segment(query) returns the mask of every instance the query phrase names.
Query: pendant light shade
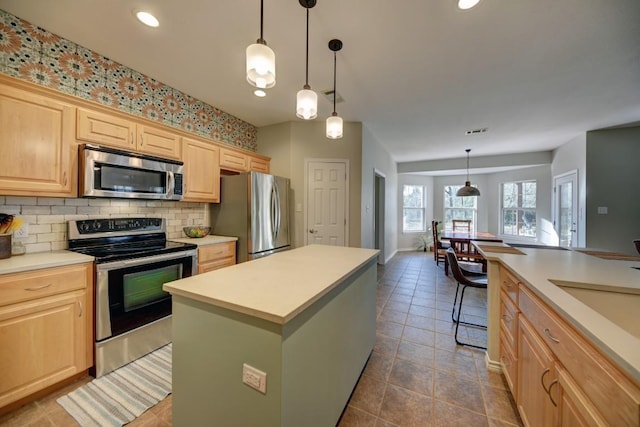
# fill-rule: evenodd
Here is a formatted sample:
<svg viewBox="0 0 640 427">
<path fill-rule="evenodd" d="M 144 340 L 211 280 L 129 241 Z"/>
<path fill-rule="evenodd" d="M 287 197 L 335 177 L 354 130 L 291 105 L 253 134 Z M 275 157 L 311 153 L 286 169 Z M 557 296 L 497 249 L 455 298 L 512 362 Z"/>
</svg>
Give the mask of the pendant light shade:
<svg viewBox="0 0 640 427">
<path fill-rule="evenodd" d="M 342 41 L 337 39 L 332 39 L 328 45 L 330 50 L 334 52 L 334 76 L 333 99 L 333 111 L 331 116 L 326 121 L 326 137 L 330 139 L 340 139 L 343 135 L 343 120 L 337 114 L 335 105 L 337 96 L 336 87 L 336 52 L 342 49 Z"/>
<path fill-rule="evenodd" d="M 272 49 L 267 46 L 266 42 L 263 38 L 263 0 L 261 0 L 260 21 L 260 37 L 256 42 L 247 47 L 246 52 L 246 76 L 247 80 L 251 85 L 261 89 L 272 88 L 276 82 L 275 55 Z"/>
<path fill-rule="evenodd" d="M 317 116 L 317 94 L 306 84 L 303 89 L 297 92 L 296 113 L 297 117 L 307 120 L 315 119 Z"/>
<path fill-rule="evenodd" d="M 311 89 L 308 83 L 309 57 L 309 9 L 315 6 L 317 0 L 299 0 L 299 2 L 306 10 L 306 80 L 302 90 L 298 91 L 296 101 L 296 116 L 305 120 L 315 119 L 317 116 L 317 94 L 313 91 Z"/>
<path fill-rule="evenodd" d="M 334 112 L 331 116 L 327 118 L 326 123 L 326 137 L 330 139 L 338 139 L 342 138 L 343 134 L 343 119 Z"/>
<path fill-rule="evenodd" d="M 480 196 L 480 191 L 475 187 L 471 186 L 469 178 L 469 154 L 472 149 L 466 149 L 467 157 L 467 179 L 464 187 L 462 187 L 457 191 L 456 196 L 464 197 L 473 196 Z"/>
</svg>

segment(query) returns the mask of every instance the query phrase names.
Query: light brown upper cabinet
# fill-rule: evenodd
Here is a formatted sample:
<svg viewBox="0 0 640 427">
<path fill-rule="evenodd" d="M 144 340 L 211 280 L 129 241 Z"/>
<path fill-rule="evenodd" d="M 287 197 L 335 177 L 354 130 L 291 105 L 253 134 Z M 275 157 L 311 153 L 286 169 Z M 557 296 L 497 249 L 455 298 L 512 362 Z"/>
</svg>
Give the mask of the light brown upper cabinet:
<svg viewBox="0 0 640 427">
<path fill-rule="evenodd" d="M 180 160 L 180 136 L 176 134 L 145 124 L 140 123 L 117 116 L 87 109 L 78 108 L 76 136 L 78 140 L 95 143 L 157 156 L 164 158 Z"/>
<path fill-rule="evenodd" d="M 248 157 L 249 164 L 248 167 L 250 171 L 253 171 L 265 173 L 270 173 L 270 161 L 250 155 Z"/>
<path fill-rule="evenodd" d="M 269 173 L 270 167 L 270 162 L 268 157 L 251 154 L 237 150 L 220 147 L 220 169 L 235 172 L 257 171 L 258 172 Z"/>
<path fill-rule="evenodd" d="M 75 197 L 77 193 L 77 153 L 74 135 L 75 119 L 75 107 L 39 91 L 26 90 L 3 77 L 0 81 L 0 194 L 13 195 L 55 197 Z"/>
<path fill-rule="evenodd" d="M 212 144 L 187 138 L 183 138 L 182 149 L 182 156 L 184 164 L 184 183 L 185 187 L 182 201 L 207 202 L 211 202 L 216 203 L 220 202 L 220 190 L 219 147 Z"/>
</svg>

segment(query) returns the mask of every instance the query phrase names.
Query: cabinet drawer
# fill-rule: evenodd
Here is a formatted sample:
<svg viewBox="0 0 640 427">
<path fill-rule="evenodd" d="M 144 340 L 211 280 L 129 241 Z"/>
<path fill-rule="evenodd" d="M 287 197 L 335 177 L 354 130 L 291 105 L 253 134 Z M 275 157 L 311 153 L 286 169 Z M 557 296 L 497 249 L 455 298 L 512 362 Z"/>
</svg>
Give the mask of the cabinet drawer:
<svg viewBox="0 0 640 427">
<path fill-rule="evenodd" d="M 57 294 L 78 289 L 83 289 L 87 287 L 88 281 L 92 274 L 92 264 L 79 264 L 75 265 L 31 271 L 0 276 L 0 306 L 2 306 L 14 303 Z"/>
<path fill-rule="evenodd" d="M 501 330 L 500 335 L 500 361 L 505 378 L 513 396 L 517 395 L 516 391 L 517 371 L 517 361 L 513 347 L 509 345 L 509 341 L 505 338 L 504 330 Z"/>
<path fill-rule="evenodd" d="M 511 299 L 516 306 L 518 305 L 518 285 L 519 281 L 517 279 L 510 271 L 503 267 L 500 267 L 500 276 L 501 288 L 504 293 Z"/>
<path fill-rule="evenodd" d="M 638 426 L 640 418 L 640 390 L 622 373 L 597 350 L 548 307 L 524 285 L 520 285 L 519 299 L 521 315 L 527 318 L 543 341 L 547 344 L 561 364 L 570 374 L 581 389 L 610 425 L 621 426 Z"/>
<path fill-rule="evenodd" d="M 505 337 L 512 349 L 516 349 L 517 325 L 518 320 L 517 317 L 518 310 L 505 292 L 501 292 L 501 300 L 500 321 L 501 329 L 504 333 Z"/>
<path fill-rule="evenodd" d="M 227 242 L 218 244 L 203 246 L 199 247 L 198 252 L 198 262 L 201 264 L 207 263 L 213 261 L 231 257 L 233 257 L 235 263 L 235 242 Z"/>
<path fill-rule="evenodd" d="M 198 274 L 200 274 L 219 269 L 225 267 L 235 265 L 235 256 L 211 261 L 203 264 L 201 262 L 198 266 Z"/>
</svg>

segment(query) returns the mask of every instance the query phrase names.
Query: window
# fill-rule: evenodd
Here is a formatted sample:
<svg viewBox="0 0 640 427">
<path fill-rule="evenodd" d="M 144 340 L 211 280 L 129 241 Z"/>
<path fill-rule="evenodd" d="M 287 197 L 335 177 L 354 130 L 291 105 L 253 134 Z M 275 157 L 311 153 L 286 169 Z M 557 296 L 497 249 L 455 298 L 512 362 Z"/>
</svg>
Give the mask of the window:
<svg viewBox="0 0 640 427">
<path fill-rule="evenodd" d="M 501 208 L 501 233 L 504 235 L 531 237 L 536 237 L 536 181 L 523 181 L 519 182 L 509 182 L 501 184 L 502 205 Z"/>
<path fill-rule="evenodd" d="M 403 232 L 426 232 L 425 215 L 425 187 L 422 185 L 403 185 Z"/>
<path fill-rule="evenodd" d="M 463 185 L 450 185 L 444 187 L 444 230 L 448 231 L 452 230 L 452 219 L 466 219 L 471 220 L 471 229 L 475 231 L 476 229 L 477 201 L 477 196 L 472 196 L 462 197 L 456 196 L 456 193 Z"/>
</svg>

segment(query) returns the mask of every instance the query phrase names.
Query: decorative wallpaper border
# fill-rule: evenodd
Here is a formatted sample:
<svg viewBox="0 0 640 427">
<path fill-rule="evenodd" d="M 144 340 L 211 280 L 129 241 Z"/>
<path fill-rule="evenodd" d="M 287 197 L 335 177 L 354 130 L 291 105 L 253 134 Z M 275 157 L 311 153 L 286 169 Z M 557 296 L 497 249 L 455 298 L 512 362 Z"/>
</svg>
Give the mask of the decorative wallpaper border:
<svg viewBox="0 0 640 427">
<path fill-rule="evenodd" d="M 65 39 L 0 9 L 0 73 L 42 85 L 52 89 L 111 107 L 198 135 L 255 152 L 257 132 L 256 127 L 227 113 L 92 51 Z"/>
</svg>

